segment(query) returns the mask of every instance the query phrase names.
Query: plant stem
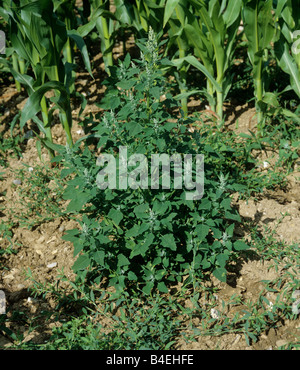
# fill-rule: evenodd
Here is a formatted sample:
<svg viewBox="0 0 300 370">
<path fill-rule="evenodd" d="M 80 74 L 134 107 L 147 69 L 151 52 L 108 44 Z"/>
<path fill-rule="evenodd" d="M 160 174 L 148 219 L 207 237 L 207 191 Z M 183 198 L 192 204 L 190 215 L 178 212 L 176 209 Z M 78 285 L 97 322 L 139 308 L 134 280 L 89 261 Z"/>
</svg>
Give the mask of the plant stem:
<svg viewBox="0 0 300 370">
<path fill-rule="evenodd" d="M 19 69 L 21 74 L 25 74 L 25 63 L 23 58 L 19 58 Z"/>
<path fill-rule="evenodd" d="M 214 99 L 214 89 L 213 85 L 209 79 L 207 79 L 207 89 L 208 93 L 212 98 L 213 101 Z M 211 105 L 210 108 L 213 112 L 216 112 L 216 107 L 215 103 Z"/>
<path fill-rule="evenodd" d="M 73 54 L 71 45 L 71 41 L 69 37 L 67 38 L 66 47 L 65 45 L 66 49 L 67 62 L 71 64 L 73 63 Z M 71 30 L 70 18 L 65 18 L 65 22 L 67 30 Z M 70 87 L 69 85 L 69 89 L 70 93 L 73 93 L 75 89 L 74 83 L 72 83 Z M 72 81 L 76 76 L 76 74 L 74 70 L 72 70 Z"/>
<path fill-rule="evenodd" d="M 180 77 L 181 83 L 183 87 L 180 88 L 182 94 L 186 93 L 187 91 L 186 85 L 187 67 L 186 65 L 183 65 L 180 71 Z M 181 104 L 184 115 L 184 117 L 185 119 L 188 115 L 187 98 L 185 97 L 181 99 Z M 185 56 L 185 51 L 181 44 L 180 39 L 181 38 L 178 38 L 179 54 L 179 58 L 184 58 Z"/>
<path fill-rule="evenodd" d="M 258 131 L 260 134 L 263 128 L 262 126 L 263 122 L 263 113 L 260 106 L 259 107 L 258 102 L 261 102 L 263 97 L 263 86 L 261 73 L 262 71 L 262 65 L 261 67 L 262 61 L 259 62 L 258 71 L 258 75 L 254 82 L 255 83 L 256 95 L 256 106 L 258 121 Z"/>
<path fill-rule="evenodd" d="M 13 53 L 12 56 L 13 68 L 18 72 L 19 72 L 19 68 L 18 59 L 16 53 Z M 20 82 L 15 79 L 15 83 L 17 91 L 20 92 L 21 92 L 21 86 Z"/>
<path fill-rule="evenodd" d="M 73 146 L 73 141 L 71 133 L 72 122 L 72 118 L 71 111 L 68 112 L 62 111 L 60 114 L 61 121 L 63 125 L 66 136 L 66 141 L 70 148 Z"/>
<path fill-rule="evenodd" d="M 101 16 L 100 16 L 102 32 L 104 38 L 105 39 L 100 41 L 103 42 L 104 42 L 105 47 L 105 51 L 109 50 L 109 49 L 111 45 L 111 36 L 108 29 L 107 19 L 105 17 Z M 103 58 L 105 61 L 105 68 L 108 74 L 110 75 L 109 68 L 106 67 L 113 66 L 113 58 L 112 51 L 111 51 L 107 53 L 106 53 L 105 57 L 103 54 Z M 103 5 L 103 0 L 100 0 L 100 4 Z"/>
<path fill-rule="evenodd" d="M 53 142 L 51 130 L 51 122 L 49 122 L 48 108 L 47 105 L 46 100 L 44 95 L 40 103 L 42 111 L 42 115 L 44 126 L 46 138 L 51 142 Z M 50 160 L 54 157 L 55 154 L 52 148 L 47 148 L 49 154 Z"/>
<path fill-rule="evenodd" d="M 223 92 L 217 92 L 217 105 L 216 112 L 222 122 L 223 118 Z"/>
<path fill-rule="evenodd" d="M 70 101 L 69 103 L 69 111 L 67 112 L 62 110 L 60 116 L 61 122 L 63 126 L 66 136 L 66 140 L 70 148 L 73 146 L 73 142 L 71 133 L 72 121 L 72 117 L 70 107 Z M 58 56 L 56 52 L 55 57 L 55 64 L 54 68 L 55 74 L 55 78 L 58 82 L 59 81 L 58 60 Z M 51 33 L 51 40 L 54 46 L 55 46 L 52 28 L 50 29 Z M 57 94 L 61 94 L 58 91 Z"/>
</svg>

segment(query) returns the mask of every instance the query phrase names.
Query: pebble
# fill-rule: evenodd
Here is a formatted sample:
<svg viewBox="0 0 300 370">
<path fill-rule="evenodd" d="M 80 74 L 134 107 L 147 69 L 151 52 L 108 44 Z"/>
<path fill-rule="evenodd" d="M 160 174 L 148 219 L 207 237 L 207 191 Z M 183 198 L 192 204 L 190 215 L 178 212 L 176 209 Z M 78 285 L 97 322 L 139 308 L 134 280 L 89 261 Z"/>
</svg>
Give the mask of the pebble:
<svg viewBox="0 0 300 370">
<path fill-rule="evenodd" d="M 14 181 L 13 179 L 13 183 L 16 185 L 21 185 L 22 183 L 23 182 L 19 179 L 15 179 Z"/>
<path fill-rule="evenodd" d="M 59 232 L 63 232 L 65 229 L 65 227 L 63 225 L 59 227 Z"/>
<path fill-rule="evenodd" d="M 270 167 L 269 166 L 269 163 L 265 161 L 263 163 L 263 167 L 266 168 Z"/>
<path fill-rule="evenodd" d="M 239 341 L 241 339 L 241 335 L 237 334 L 233 342 L 232 341 L 232 346 L 236 345 Z"/>
<path fill-rule="evenodd" d="M 295 290 L 292 294 L 292 299 L 298 299 L 294 302 L 293 302 L 292 306 L 292 310 L 293 314 L 297 315 L 300 314 L 300 290 Z"/>
<path fill-rule="evenodd" d="M 57 266 L 57 262 L 55 262 L 48 264 L 47 267 L 48 268 L 52 269 L 53 268 Z"/>
<path fill-rule="evenodd" d="M 277 341 L 276 342 L 276 346 L 279 347 L 286 345 L 288 342 L 285 340 L 279 340 Z"/>
<path fill-rule="evenodd" d="M 221 315 L 220 316 L 220 312 L 216 309 L 212 308 L 210 312 L 211 313 L 211 317 L 215 319 L 219 319 Z"/>
</svg>

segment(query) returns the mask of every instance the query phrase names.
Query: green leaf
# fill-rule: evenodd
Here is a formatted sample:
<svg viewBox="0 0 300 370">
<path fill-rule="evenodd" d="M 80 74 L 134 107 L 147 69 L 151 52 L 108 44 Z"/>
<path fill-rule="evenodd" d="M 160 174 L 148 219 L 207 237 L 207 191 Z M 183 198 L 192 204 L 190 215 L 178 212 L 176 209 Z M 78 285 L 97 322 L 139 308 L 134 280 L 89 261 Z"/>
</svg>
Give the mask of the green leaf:
<svg viewBox="0 0 300 370">
<path fill-rule="evenodd" d="M 79 33 L 75 30 L 70 30 L 72 31 L 67 31 L 67 36 L 74 40 L 78 48 L 81 52 L 85 66 L 91 77 L 94 78 L 92 73 L 90 61 L 88 51 L 85 43 L 83 39 Z"/>
<path fill-rule="evenodd" d="M 119 267 L 127 265 L 131 264 L 130 263 L 130 262 L 127 257 L 122 254 L 119 254 L 118 257 L 118 265 Z"/>
<path fill-rule="evenodd" d="M 77 259 L 73 265 L 73 269 L 75 273 L 76 272 L 80 270 L 82 270 L 86 268 L 90 265 L 90 261 L 89 257 L 85 254 L 84 255 L 80 255 Z"/>
<path fill-rule="evenodd" d="M 279 41 L 275 44 L 274 48 L 277 59 L 280 67 L 285 73 L 289 74 L 290 78 L 290 83 L 293 89 L 300 99 L 300 70 L 297 65 L 296 61 L 290 53 L 290 44 L 289 46 L 282 36 Z"/>
<path fill-rule="evenodd" d="M 108 216 L 109 217 L 114 221 L 116 225 L 120 225 L 119 224 L 123 217 L 123 213 L 119 210 L 113 208 L 109 211 Z"/>
<path fill-rule="evenodd" d="M 178 67 L 181 66 L 184 61 L 185 61 L 192 65 L 201 71 L 210 81 L 214 86 L 217 92 L 222 92 L 222 88 L 220 85 L 211 74 L 203 64 L 199 61 L 192 55 L 190 55 L 183 58 L 176 59 L 172 60 L 172 63 L 176 66 Z"/>
<path fill-rule="evenodd" d="M 67 229 L 66 234 L 65 234 L 60 238 L 63 240 L 64 240 L 68 241 L 73 242 L 78 239 L 78 237 L 80 233 L 78 229 L 70 229 L 72 230 L 68 230 Z"/>
<path fill-rule="evenodd" d="M 168 293 L 168 289 L 165 284 L 164 282 L 159 282 L 157 286 L 158 290 L 163 293 Z"/>
<path fill-rule="evenodd" d="M 229 255 L 224 253 L 219 254 L 217 256 L 217 260 L 219 264 L 222 267 L 220 268 L 224 268 L 229 257 Z"/>
<path fill-rule="evenodd" d="M 176 243 L 173 234 L 165 234 L 167 235 L 163 235 L 161 241 L 162 245 L 167 248 L 171 248 L 170 249 L 175 251 L 176 249 Z"/>
<path fill-rule="evenodd" d="M 245 250 L 249 249 L 249 246 L 244 242 L 239 240 L 235 242 L 234 241 L 233 247 L 234 245 L 234 249 L 238 251 Z"/>
<path fill-rule="evenodd" d="M 167 0 L 166 5 L 165 3 L 165 8 L 163 24 L 163 29 L 172 15 L 172 14 L 178 4 L 180 0 Z"/>
<path fill-rule="evenodd" d="M 241 222 L 241 219 L 239 214 L 238 213 L 234 213 L 227 211 L 225 213 L 225 218 L 231 220 L 238 221 L 236 222 Z"/>
<path fill-rule="evenodd" d="M 149 247 L 153 242 L 155 237 L 154 234 L 150 233 L 146 235 L 144 239 L 137 244 L 135 246 L 130 255 L 130 258 L 134 258 L 133 257 L 138 255 L 145 256 L 146 253 L 149 248 Z"/>
<path fill-rule="evenodd" d="M 26 103 L 22 111 L 20 122 L 20 126 L 22 129 L 26 122 L 34 117 L 41 109 L 40 102 L 46 92 L 54 89 L 60 92 L 60 96 L 58 102 L 57 100 L 57 105 L 65 112 L 70 109 L 70 103 L 69 96 L 68 92 L 66 88 L 61 82 L 55 81 L 49 81 L 42 86 L 37 89 L 29 98 Z"/>
<path fill-rule="evenodd" d="M 138 279 L 136 275 L 136 274 L 131 271 L 129 271 L 128 275 L 128 279 L 132 281 L 137 281 Z"/>
<path fill-rule="evenodd" d="M 205 225 L 198 225 L 196 228 L 197 235 L 200 241 L 203 241 L 205 239 L 209 232 L 210 228 L 209 226 Z"/>
<path fill-rule="evenodd" d="M 142 291 L 147 295 L 150 295 L 152 288 L 153 290 L 154 284 L 153 282 L 149 282 L 143 287 Z"/>
<path fill-rule="evenodd" d="M 104 262 L 105 252 L 103 251 L 96 251 L 93 255 L 93 257 L 96 263 L 101 266 L 104 266 Z"/>
<path fill-rule="evenodd" d="M 90 198 L 90 194 L 83 191 L 81 191 L 76 194 L 76 197 L 71 200 L 67 207 L 67 212 L 78 212 L 82 210 L 83 206 L 87 203 Z"/>
<path fill-rule="evenodd" d="M 227 276 L 227 272 L 225 268 L 218 268 L 214 270 L 213 269 L 213 274 L 216 278 L 222 282 L 225 282 L 226 283 Z"/>
</svg>

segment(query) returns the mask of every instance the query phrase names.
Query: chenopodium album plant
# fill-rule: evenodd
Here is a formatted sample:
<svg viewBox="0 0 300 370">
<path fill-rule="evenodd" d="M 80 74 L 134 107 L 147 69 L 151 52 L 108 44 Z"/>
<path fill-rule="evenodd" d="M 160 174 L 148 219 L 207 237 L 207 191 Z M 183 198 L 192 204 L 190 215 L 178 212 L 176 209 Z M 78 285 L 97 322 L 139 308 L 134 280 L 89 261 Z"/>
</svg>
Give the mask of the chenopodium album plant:
<svg viewBox="0 0 300 370">
<path fill-rule="evenodd" d="M 141 50 L 141 59 L 132 61 L 128 53 L 125 58 L 119 65 L 111 68 L 111 75 L 106 82 L 108 89 L 102 103 L 105 112 L 96 118 L 89 138 L 96 139 L 101 152 L 99 158 L 87 146 L 80 150 L 78 142 L 59 156 L 65 165 L 61 176 L 76 174 L 68 183 L 64 197 L 71 200 L 68 206 L 69 213 L 82 214 L 80 222 L 81 229 L 69 230 L 63 238 L 73 242 L 76 261 L 73 267 L 79 281 L 100 283 L 104 277 L 108 278 L 109 285 L 114 286 L 118 295 L 125 287 L 138 283 L 142 284 L 144 293 L 149 294 L 156 288 L 161 292 L 168 292 L 168 284 L 183 280 L 183 276 L 188 276 L 193 283 L 197 277 L 202 277 L 205 271 L 212 271 L 214 275 L 222 281 L 226 281 L 226 264 L 232 253 L 247 248 L 247 244 L 240 240 L 234 240 L 234 222 L 240 222 L 240 216 L 231 207 L 230 191 L 235 189 L 235 185 L 227 185 L 226 176 L 216 172 L 215 165 L 220 160 L 218 153 L 210 152 L 201 136 L 192 137 L 188 130 L 188 125 L 191 120 L 171 113 L 178 104 L 166 90 L 166 83 L 160 71 L 161 60 L 158 53 L 159 47 L 151 30 L 147 42 L 138 43 Z M 202 199 L 187 200 L 187 190 L 178 188 L 172 184 L 168 189 L 158 185 L 154 190 L 148 183 L 142 187 L 139 169 L 142 163 L 131 163 L 130 158 L 133 153 L 151 164 L 152 154 L 181 155 L 185 154 L 211 156 L 208 166 L 205 166 L 205 184 Z M 116 178 L 128 165 L 128 185 L 120 184 L 116 181 L 115 186 L 99 187 L 99 173 L 106 167 L 100 158 L 109 154 L 116 160 Z M 121 148 L 127 150 L 128 164 L 117 158 Z M 128 186 L 131 178 L 135 178 L 136 187 Z M 176 172 L 175 164 L 171 165 L 171 176 Z M 165 101 L 159 98 L 166 93 Z M 159 175 L 161 186 L 163 174 Z M 196 172 L 193 167 L 193 177 Z"/>
</svg>

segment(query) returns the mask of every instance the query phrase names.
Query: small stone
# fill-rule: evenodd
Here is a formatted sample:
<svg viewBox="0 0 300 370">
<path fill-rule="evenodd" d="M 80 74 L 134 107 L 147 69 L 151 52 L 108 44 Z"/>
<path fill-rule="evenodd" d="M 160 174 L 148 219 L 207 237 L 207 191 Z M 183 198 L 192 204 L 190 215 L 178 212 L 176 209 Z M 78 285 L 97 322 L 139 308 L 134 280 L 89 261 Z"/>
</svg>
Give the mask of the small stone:
<svg viewBox="0 0 300 370">
<path fill-rule="evenodd" d="M 292 298 L 295 299 L 299 297 L 300 299 L 300 290 L 295 290 L 292 294 Z"/>
<path fill-rule="evenodd" d="M 296 300 L 298 301 L 293 302 L 292 306 L 292 310 L 293 314 L 298 315 L 300 314 L 300 299 Z"/>
<path fill-rule="evenodd" d="M 270 167 L 269 166 L 269 163 L 265 161 L 263 163 L 263 167 L 266 168 Z"/>
<path fill-rule="evenodd" d="M 65 229 L 65 228 L 62 224 L 59 228 L 59 232 L 63 232 Z"/>
<path fill-rule="evenodd" d="M 49 264 L 46 266 L 50 269 L 51 269 L 57 266 L 57 262 L 54 262 Z"/>
<path fill-rule="evenodd" d="M 28 170 L 29 172 L 33 172 L 34 168 L 33 170 L 33 167 L 29 167 Z"/>
<path fill-rule="evenodd" d="M 232 341 L 232 346 L 236 345 L 239 341 L 241 339 L 241 335 L 237 334 L 233 342 Z"/>
<path fill-rule="evenodd" d="M 279 340 L 277 341 L 276 342 L 276 346 L 279 347 L 286 345 L 288 343 L 287 340 Z"/>
<path fill-rule="evenodd" d="M 21 290 L 26 288 L 25 285 L 21 284 L 19 284 L 16 286 L 18 290 Z"/>
<path fill-rule="evenodd" d="M 220 317 L 220 312 L 216 309 L 212 308 L 210 312 L 211 313 L 211 317 L 215 319 L 219 319 Z"/>
<path fill-rule="evenodd" d="M 19 179 L 15 179 L 14 181 L 13 179 L 13 183 L 16 185 L 21 185 L 22 183 L 23 182 Z"/>
</svg>

